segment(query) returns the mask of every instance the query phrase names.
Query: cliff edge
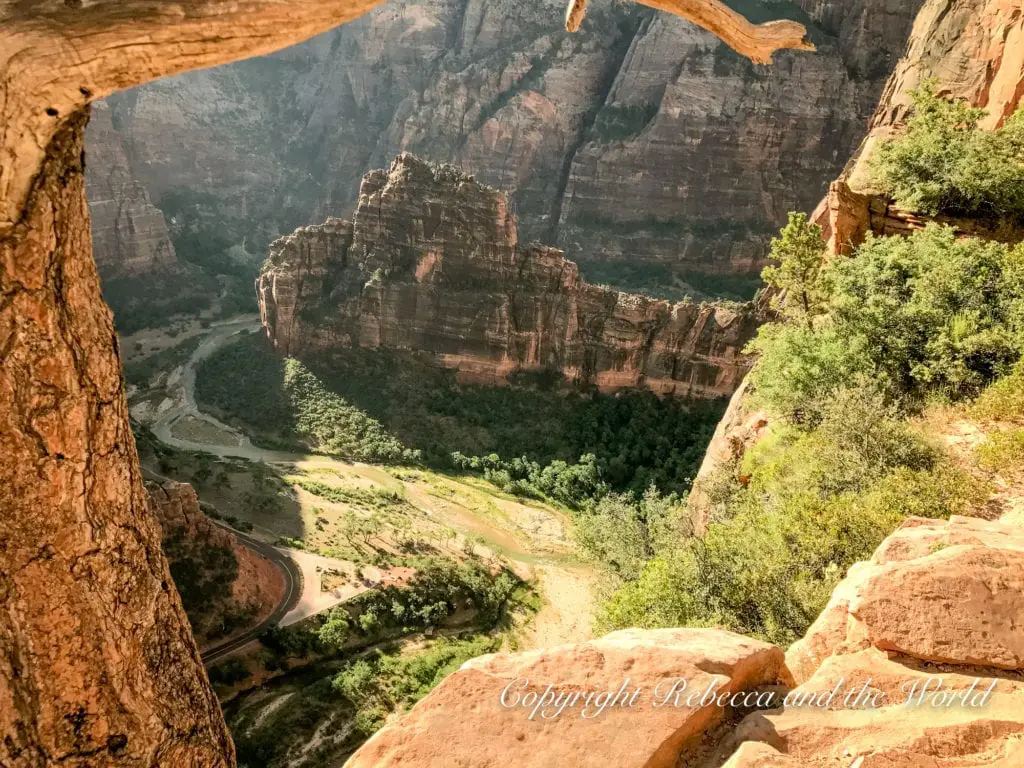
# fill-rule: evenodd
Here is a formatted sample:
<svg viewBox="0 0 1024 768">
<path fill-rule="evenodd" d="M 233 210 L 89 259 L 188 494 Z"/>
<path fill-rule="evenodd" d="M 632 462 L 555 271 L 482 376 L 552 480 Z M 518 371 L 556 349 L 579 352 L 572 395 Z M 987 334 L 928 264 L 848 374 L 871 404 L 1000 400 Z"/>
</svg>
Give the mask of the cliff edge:
<svg viewBox="0 0 1024 768">
<path fill-rule="evenodd" d="M 1024 765 L 1024 649 L 1018 629 L 1017 599 L 1024 588 L 1024 534 L 1016 523 L 955 517 L 945 522 L 912 517 L 882 543 L 870 561 L 856 565 L 836 589 L 832 601 L 806 635 L 786 653 L 766 643 L 717 629 L 622 630 L 586 644 L 517 654 L 498 654 L 470 660 L 401 719 L 375 734 L 347 763 L 348 768 L 396 766 L 581 766 L 727 768 L 809 768 L 948 765 L 962 768 Z"/>
</svg>

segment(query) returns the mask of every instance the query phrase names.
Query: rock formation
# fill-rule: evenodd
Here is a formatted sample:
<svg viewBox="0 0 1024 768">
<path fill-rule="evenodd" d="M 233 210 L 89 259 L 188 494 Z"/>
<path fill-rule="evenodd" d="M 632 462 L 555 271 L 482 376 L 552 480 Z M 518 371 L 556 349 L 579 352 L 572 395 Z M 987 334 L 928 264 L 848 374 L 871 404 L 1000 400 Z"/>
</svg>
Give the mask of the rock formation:
<svg viewBox="0 0 1024 768">
<path fill-rule="evenodd" d="M 919 0 L 808 1 L 746 4 L 752 18 L 783 16 L 805 23 L 818 51 L 779 51 L 770 67 L 751 64 L 703 30 L 674 17 L 634 6 L 593 2 L 578 34 L 563 33 L 560 4 L 489 0 L 434 0 L 383 6 L 353 24 L 272 57 L 154 83 L 110 100 L 136 175 L 159 206 L 165 198 L 212 192 L 202 205 L 211 215 L 202 225 L 255 254 L 297 226 L 354 213 L 360 178 L 368 169 L 387 165 L 401 150 L 455 165 L 511 195 L 523 241 L 537 240 L 561 247 L 590 282 L 608 282 L 626 290 L 659 288 L 678 298 L 694 288 L 708 295 L 751 295 L 772 235 L 790 211 L 812 209 L 860 141 L 889 71 L 901 55 Z"/>
<path fill-rule="evenodd" d="M 725 718 L 725 707 L 686 705 L 686 696 L 711 690 L 724 696 L 765 686 L 787 686 L 794 683 L 783 662 L 783 652 L 768 644 L 724 631 L 694 629 L 621 630 L 581 645 L 558 647 L 518 654 L 496 654 L 472 659 L 445 680 L 396 725 L 379 730 L 347 763 L 348 768 L 379 768 L 402 765 L 431 768 L 456 765 L 545 767 L 554 765 L 629 768 L 672 768 L 682 756 L 699 753 L 704 737 Z"/>
<path fill-rule="evenodd" d="M 819 619 L 779 665 L 777 649 L 721 630 L 625 630 L 584 645 L 484 657 L 468 662 L 398 721 L 374 735 L 350 760 L 348 767 L 414 765 L 506 765 L 727 766 L 731 768 L 806 768 L 955 765 L 959 768 L 1024 765 L 1024 657 L 1019 628 L 1019 595 L 1024 586 L 1024 535 L 1014 523 L 955 517 L 948 522 L 911 518 L 879 547 L 871 561 L 854 566 Z M 613 695 L 627 678 L 627 692 L 597 718 L 582 718 L 581 707 L 557 709 L 555 696 L 610 688 Z M 699 705 L 713 678 L 719 693 L 743 691 L 745 696 Z M 679 677 L 689 682 L 684 693 L 669 706 L 655 707 Z M 534 718 L 529 716 L 550 685 L 551 693 Z M 636 687 L 642 689 L 632 705 L 621 705 Z"/>
<path fill-rule="evenodd" d="M 907 115 L 911 99 L 909 92 L 927 78 L 935 78 L 939 94 L 962 98 L 989 111 L 984 127 L 996 127 L 1023 102 L 1024 96 L 1024 9 L 1017 3 L 1000 0 L 926 0 L 915 22 L 905 55 L 897 65 L 872 118 L 870 132 L 812 214 L 811 219 L 821 226 L 831 256 L 849 256 L 870 231 L 877 235 L 905 235 L 924 225 L 924 219 L 898 207 L 871 186 L 867 165 L 873 150 Z M 703 486 L 716 471 L 740 456 L 758 437 L 745 426 L 762 420 L 744 395 L 732 399 L 708 450 L 689 497 L 688 510 L 698 526 L 711 513 Z M 1024 230 L 1008 221 L 995 224 L 973 220 L 933 217 L 965 234 L 1014 243 L 1024 240 Z"/>
<path fill-rule="evenodd" d="M 151 203 L 145 187 L 133 177 L 121 136 L 114 130 L 109 106 L 100 101 L 93 109 L 88 131 L 89 171 L 87 175 L 87 193 L 92 232 L 93 252 L 97 267 L 104 276 L 121 277 L 151 276 L 180 270 L 163 213 Z"/>
<path fill-rule="evenodd" d="M 464 380 L 498 382 L 517 370 L 559 370 L 572 380 L 606 389 L 643 386 L 659 393 L 713 397 L 731 394 L 748 368 L 742 349 L 757 324 L 754 309 L 657 300 L 587 284 L 559 250 L 541 245 L 519 245 L 516 222 L 504 195 L 447 166 L 434 166 L 406 153 L 396 158 L 388 171 L 372 171 L 364 177 L 353 222 L 331 219 L 324 225 L 304 228 L 274 243 L 257 283 L 262 319 L 273 346 L 284 354 L 298 356 L 350 346 L 410 349 L 435 353 L 445 366 L 457 369 Z"/>
<path fill-rule="evenodd" d="M 91 249 L 83 163 L 86 103 L 111 91 L 194 66 L 209 65 L 283 46 L 365 11 L 368 6 L 349 1 L 316 3 L 194 2 L 176 4 L 172 14 L 148 2 L 99 2 L 87 4 L 23 3 L 0 5 L 0 221 L 0 622 L 0 763 L 12 766 L 228 766 L 234 763 L 233 749 L 159 546 L 159 527 L 149 513 L 129 423 L 117 343 L 110 313 L 103 302 Z"/>
<path fill-rule="evenodd" d="M 148 504 L 161 527 L 161 543 L 190 622 L 193 635 L 201 646 L 232 633 L 235 629 L 255 623 L 271 613 L 283 597 L 285 586 L 284 577 L 278 567 L 254 551 L 240 544 L 237 537 L 218 525 L 201 510 L 199 500 L 191 484 L 169 482 L 147 484 Z M 187 579 L 191 592 L 187 594 L 178 579 Z"/>
<path fill-rule="evenodd" d="M 88 3 L 37 1 L 0 4 L 0 351 L 0 649 L 0 763 L 15 766 L 231 766 L 234 753 L 159 546 L 159 529 L 148 510 L 129 422 L 116 338 L 110 313 L 103 302 L 91 249 L 83 163 L 83 144 L 88 104 L 117 90 L 190 69 L 269 52 L 366 13 L 375 0 L 231 0 L 188 0 L 171 4 L 137 0 L 94 0 Z"/>
</svg>

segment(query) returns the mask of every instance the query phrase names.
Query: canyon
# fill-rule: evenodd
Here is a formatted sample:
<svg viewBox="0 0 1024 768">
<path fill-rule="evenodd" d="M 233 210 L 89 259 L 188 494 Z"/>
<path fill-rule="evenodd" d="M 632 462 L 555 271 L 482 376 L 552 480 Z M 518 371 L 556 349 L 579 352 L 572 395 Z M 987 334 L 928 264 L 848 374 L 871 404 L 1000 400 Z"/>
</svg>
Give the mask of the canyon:
<svg viewBox="0 0 1024 768">
<path fill-rule="evenodd" d="M 257 265 L 270 242 L 296 228 L 332 217 L 352 218 L 362 175 L 406 150 L 432 162 L 448 163 L 509 194 L 524 241 L 539 240 L 561 248 L 589 281 L 677 300 L 687 294 L 747 299 L 753 294 L 770 238 L 790 210 L 811 210 L 857 147 L 886 79 L 903 49 L 920 0 L 752 2 L 742 8 L 755 21 L 781 17 L 804 23 L 816 51 L 778 51 L 771 65 L 750 63 L 708 32 L 673 16 L 628 4 L 593 6 L 575 35 L 561 30 L 561 9 L 551 4 L 447 0 L 382 6 L 351 24 L 272 56 L 149 84 L 108 98 L 110 120 L 97 121 L 86 136 L 89 152 L 108 154 L 107 145 L 122 147 L 129 172 L 163 214 L 180 262 L 203 262 L 212 252 Z M 103 279 L 115 279 L 132 260 L 106 237 L 96 244 Z M 152 239 L 165 237 L 159 222 L 138 222 Z M 104 173 L 98 163 L 89 163 L 87 182 Z"/>
<path fill-rule="evenodd" d="M 234 752 L 159 545 L 160 531 L 148 507 L 129 424 L 116 333 L 102 298 L 90 244 L 83 147 L 89 101 L 159 76 L 257 54 L 303 39 L 369 10 L 370 3 L 193 2 L 164 15 L 140 0 L 114 4 L 101 1 L 88 4 L 17 3 L 0 8 L 0 63 L 8 74 L 0 106 L 4 140 L 0 161 L 0 414 L 0 507 L 0 594 L 5 595 L 0 618 L 0 761 L 14 765 L 234 765 Z M 448 678 L 404 718 L 381 731 L 353 758 L 353 765 L 448 764 L 454 756 L 479 764 L 500 747 L 499 764 L 521 755 L 523 764 L 547 765 L 546 748 L 578 764 L 606 764 L 605 754 L 621 755 L 620 765 L 869 765 L 1019 765 L 1023 759 L 1017 597 L 1024 585 L 1020 520 L 1009 515 L 998 522 L 961 518 L 943 522 L 911 518 L 865 563 L 852 569 L 807 637 L 784 657 L 779 648 L 718 630 L 628 631 L 576 647 L 478 658 Z M 733 691 L 751 686 L 823 692 L 842 679 L 872 679 L 877 690 L 894 698 L 909 675 L 939 676 L 950 690 L 967 690 L 976 676 L 995 683 L 998 698 L 987 708 L 854 710 L 785 708 L 767 713 L 663 709 L 632 725 L 643 739 L 614 743 L 617 731 L 568 717 L 521 729 L 495 702 L 495 687 L 525 671 L 538 683 L 606 682 L 617 671 L 647 683 L 678 669 Z M 1009 0 L 928 0 L 879 114 L 895 115 L 904 86 L 927 72 L 951 73 L 950 93 L 970 93 L 997 115 L 1019 100 L 1022 9 Z M 832 236 L 849 216 L 838 202 L 828 208 Z M 399 270 L 421 263 L 410 250 L 397 249 Z M 817 12 L 843 13 L 828 3 L 814 3 Z M 880 13 L 880 30 L 898 28 Z"/>
<path fill-rule="evenodd" d="M 14 765 L 234 765 L 234 750 L 160 547 L 160 530 L 148 509 L 129 421 L 117 339 L 110 311 L 103 301 L 92 251 L 85 189 L 84 144 L 89 104 L 119 90 L 183 71 L 267 53 L 310 37 L 368 12 L 373 0 L 328 0 L 318 3 L 200 0 L 176 5 L 171 13 L 144 0 L 85 4 L 20 3 L 0 5 L 0 70 L 5 74 L 0 105 L 0 329 L 0 453 L 5 458 L 0 473 L 0 591 L 4 596 L 0 620 L 0 759 Z M 675 12 L 696 15 L 683 1 Z"/>
<path fill-rule="evenodd" d="M 502 383 L 520 371 L 556 371 L 573 381 L 606 391 L 640 386 L 661 394 L 703 397 L 727 396 L 736 388 L 750 364 L 742 349 L 757 327 L 757 312 L 751 304 L 729 306 L 658 300 L 592 285 L 581 279 L 577 266 L 554 247 L 519 243 L 516 220 L 506 197 L 450 166 L 434 166 L 404 152 L 385 170 L 372 171 L 364 177 L 352 222 L 330 218 L 325 224 L 303 228 L 273 243 L 256 285 L 262 321 L 271 344 L 282 354 L 301 358 L 349 346 L 399 348 L 431 353 L 468 383 Z"/>
</svg>

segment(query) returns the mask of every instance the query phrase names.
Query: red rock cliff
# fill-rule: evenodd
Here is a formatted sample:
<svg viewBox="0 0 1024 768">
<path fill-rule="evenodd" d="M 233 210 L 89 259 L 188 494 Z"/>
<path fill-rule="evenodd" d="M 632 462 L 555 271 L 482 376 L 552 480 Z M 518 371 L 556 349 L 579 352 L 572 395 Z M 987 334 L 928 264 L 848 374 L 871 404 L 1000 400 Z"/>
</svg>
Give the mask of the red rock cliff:
<svg viewBox="0 0 1024 768">
<path fill-rule="evenodd" d="M 330 218 L 324 225 L 303 228 L 274 243 L 257 285 L 263 323 L 274 346 L 284 354 L 299 356 L 340 346 L 383 347 L 429 351 L 468 380 L 499 382 L 516 369 L 560 369 L 568 378 L 608 389 L 643 386 L 660 393 L 714 397 L 731 393 L 748 368 L 741 350 L 757 325 L 752 307 L 662 301 L 587 284 L 580 277 L 577 266 L 554 247 L 519 244 L 516 223 L 505 196 L 448 166 L 435 166 L 404 153 L 386 170 L 373 171 L 364 177 L 353 223 Z"/>
</svg>

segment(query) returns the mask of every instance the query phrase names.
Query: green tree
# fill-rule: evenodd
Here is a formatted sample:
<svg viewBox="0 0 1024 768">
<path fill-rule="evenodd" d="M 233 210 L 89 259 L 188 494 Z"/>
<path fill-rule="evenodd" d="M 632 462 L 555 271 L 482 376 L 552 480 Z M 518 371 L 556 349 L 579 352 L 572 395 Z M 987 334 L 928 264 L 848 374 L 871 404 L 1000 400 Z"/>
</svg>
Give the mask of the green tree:
<svg viewBox="0 0 1024 768">
<path fill-rule="evenodd" d="M 809 328 L 813 328 L 814 317 L 823 311 L 825 296 L 820 277 L 826 253 L 821 227 L 809 222 L 806 214 L 790 212 L 787 224 L 771 243 L 770 258 L 778 262 L 775 266 L 766 266 L 761 275 L 766 283 L 780 292 L 777 300 L 784 315 L 802 322 Z"/>
<path fill-rule="evenodd" d="M 982 131 L 977 126 L 985 114 L 984 110 L 970 107 L 963 101 L 942 99 L 935 93 L 935 81 L 927 81 L 911 93 L 914 102 L 912 114 L 903 133 L 881 145 L 870 164 L 874 181 L 906 208 L 932 214 L 943 212 L 964 215 L 1017 216 L 1024 214 L 1024 111 L 1019 110 L 997 131 Z"/>
</svg>

